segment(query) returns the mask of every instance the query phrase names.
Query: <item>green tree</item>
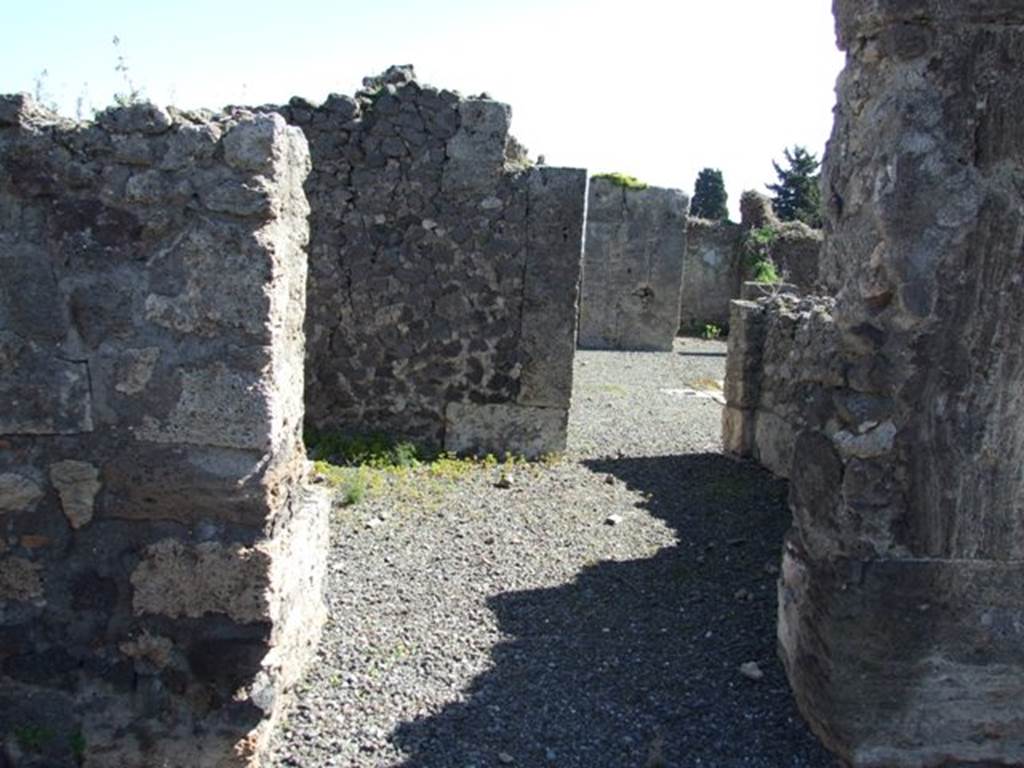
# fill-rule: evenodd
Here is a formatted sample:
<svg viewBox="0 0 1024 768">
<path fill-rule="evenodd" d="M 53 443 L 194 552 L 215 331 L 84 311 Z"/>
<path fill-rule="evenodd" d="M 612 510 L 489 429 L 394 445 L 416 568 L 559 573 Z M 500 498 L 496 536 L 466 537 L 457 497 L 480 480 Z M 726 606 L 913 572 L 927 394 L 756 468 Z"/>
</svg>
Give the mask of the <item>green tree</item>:
<svg viewBox="0 0 1024 768">
<path fill-rule="evenodd" d="M 791 149 L 785 149 L 784 154 L 787 167 L 781 167 L 779 163 L 773 161 L 773 165 L 778 178 L 778 183 L 766 185 L 773 194 L 772 203 L 775 213 L 784 221 L 801 221 L 813 227 L 820 227 L 822 223 L 819 183 L 820 176 L 819 172 L 820 162 L 816 156 L 797 144 Z"/>
<path fill-rule="evenodd" d="M 728 220 L 727 197 L 722 173 L 719 169 L 705 168 L 699 172 L 695 184 L 694 195 L 691 202 L 690 215 L 697 217 L 712 220 Z"/>
</svg>

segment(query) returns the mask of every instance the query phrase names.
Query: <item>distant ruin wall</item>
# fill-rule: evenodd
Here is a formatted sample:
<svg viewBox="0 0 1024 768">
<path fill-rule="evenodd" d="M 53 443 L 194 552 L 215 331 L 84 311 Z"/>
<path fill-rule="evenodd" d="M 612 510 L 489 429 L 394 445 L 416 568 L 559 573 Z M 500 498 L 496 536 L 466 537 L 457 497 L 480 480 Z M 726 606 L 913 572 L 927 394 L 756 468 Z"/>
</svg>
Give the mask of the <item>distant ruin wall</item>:
<svg viewBox="0 0 1024 768">
<path fill-rule="evenodd" d="M 0 740 L 17 752 L 20 733 L 42 733 L 32 765 L 201 767 L 247 765 L 259 754 L 288 687 L 315 645 L 324 611 L 320 594 L 326 551 L 326 504 L 301 486 L 307 467 L 301 442 L 303 333 L 308 208 L 301 187 L 309 165 L 305 139 L 278 116 L 238 113 L 213 119 L 141 105 L 100 113 L 95 124 L 75 125 L 37 108 L 26 96 L 0 96 L 0 563 Z"/>
<path fill-rule="evenodd" d="M 684 333 L 701 332 L 707 323 L 723 327 L 728 326 L 730 301 L 739 297 L 741 281 L 744 275 L 742 246 L 745 232 L 740 225 L 732 222 L 688 218 L 686 252 L 683 260 L 679 332 Z"/>
<path fill-rule="evenodd" d="M 701 332 L 707 323 L 726 328 L 730 321 L 730 301 L 742 297 L 743 282 L 753 279 L 750 239 L 758 229 L 765 238 L 764 255 L 771 259 L 787 290 L 807 294 L 818 292 L 821 287 L 819 270 L 823 233 L 800 222 L 781 222 L 775 214 L 768 196 L 748 190 L 741 199 L 742 222 L 738 224 L 727 221 L 711 221 L 694 218 L 688 220 L 687 245 L 683 266 L 679 332 L 684 333 Z"/>
<path fill-rule="evenodd" d="M 741 226 L 747 234 L 759 230 L 768 235 L 766 254 L 774 264 L 781 279 L 802 293 L 809 294 L 817 293 L 832 294 L 835 290 L 821 287 L 820 266 L 823 232 L 800 221 L 783 221 L 778 218 L 769 197 L 759 192 L 748 190 L 743 193 L 740 203 L 741 211 Z"/>
<path fill-rule="evenodd" d="M 356 99 L 332 95 L 320 107 L 295 99 L 280 112 L 302 129 L 309 140 L 313 169 L 305 188 L 312 208 L 311 225 L 306 400 L 306 423 L 319 431 L 378 432 L 452 450 L 536 455 L 563 449 L 571 394 L 586 187 L 585 171 L 531 166 L 509 133 L 510 107 L 486 98 L 468 98 L 417 83 L 410 68 L 393 68 L 379 78 L 371 78 Z"/>
<path fill-rule="evenodd" d="M 679 326 L 680 296 L 683 262 L 686 245 L 686 218 L 689 202 L 688 197 L 678 190 L 655 188 L 628 188 L 609 178 L 596 177 L 591 180 L 587 210 L 586 237 L 579 333 L 579 348 L 654 351 L 670 350 Z"/>
<path fill-rule="evenodd" d="M 771 247 L 771 255 L 777 266 L 778 272 L 783 281 L 796 287 L 803 293 L 811 294 L 819 291 L 820 287 L 819 273 L 823 234 L 821 230 L 814 229 L 801 222 L 785 222 L 778 225 L 776 238 Z"/>
<path fill-rule="evenodd" d="M 757 409 L 795 425 L 790 448 L 774 451 L 789 471 L 794 528 L 786 543 L 779 593 L 779 646 L 799 707 L 818 735 L 851 766 L 1024 765 L 1021 717 L 1024 694 L 1024 600 L 1020 588 L 1024 558 L 1024 350 L 1018 318 L 1024 317 L 1024 282 L 1020 277 L 1024 203 L 1024 147 L 1018 127 L 1024 119 L 1024 8 L 1016 2 L 931 0 L 837 0 L 835 8 L 848 66 L 839 80 L 837 119 L 823 169 L 827 224 L 820 280 L 838 291 L 833 309 L 811 301 L 806 318 L 799 306 L 747 308 L 743 334 L 764 332 L 764 341 L 730 348 L 729 377 L 768 384 L 768 393 L 749 394 L 731 380 L 726 439 L 744 432 L 728 423 L 749 396 Z M 829 378 L 806 390 L 809 368 L 821 362 L 816 351 L 798 349 L 820 335 L 830 339 Z M 763 374 L 746 377 L 742 349 L 761 347 Z M 791 348 L 771 350 L 788 326 L 794 328 Z"/>
</svg>

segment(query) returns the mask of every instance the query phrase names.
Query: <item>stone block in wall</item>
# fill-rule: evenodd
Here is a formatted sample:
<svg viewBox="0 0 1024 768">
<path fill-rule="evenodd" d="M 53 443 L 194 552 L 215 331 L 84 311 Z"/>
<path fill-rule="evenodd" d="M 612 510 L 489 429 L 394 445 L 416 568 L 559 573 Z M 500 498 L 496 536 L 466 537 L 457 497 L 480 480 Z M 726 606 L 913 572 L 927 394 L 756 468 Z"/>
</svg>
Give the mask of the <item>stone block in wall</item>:
<svg viewBox="0 0 1024 768">
<path fill-rule="evenodd" d="M 686 249 L 686 217 L 689 201 L 685 194 L 677 190 L 648 187 L 641 189 L 628 188 L 609 178 L 593 177 L 589 189 L 578 343 L 580 348 L 655 351 L 670 351 L 679 325 L 680 297 L 684 253 Z"/>
<path fill-rule="evenodd" d="M 50 345 L 42 345 L 6 330 L 0 330 L 0 395 L 5 405 L 0 412 L 0 434 L 43 435 L 74 435 L 93 431 L 92 402 L 87 361 L 66 359 Z M 25 376 L 26 371 L 34 372 L 31 379 Z M 4 260 L 0 253 L 0 270 Z"/>
<path fill-rule="evenodd" d="M 550 454 L 565 450 L 568 413 L 566 408 L 529 406 L 517 404 L 476 404 L 450 403 L 446 409 L 445 450 L 460 454 L 469 453 L 480 455 L 518 455 L 534 459 Z"/>
<path fill-rule="evenodd" d="M 473 99 L 457 102 L 459 129 L 448 141 L 443 178 L 443 189 L 447 192 L 456 193 L 470 190 L 482 193 L 496 187 L 504 170 L 505 150 L 511 123 L 511 110 L 508 105 L 487 99 Z"/>
<path fill-rule="evenodd" d="M 0 295 L 0 513 L 5 529 L 0 566 L 0 742 L 18 728 L 52 727 L 56 715 L 68 734 L 81 733 L 85 765 L 243 766 L 255 764 L 290 686 L 310 655 L 321 624 L 327 511 L 324 496 L 302 487 L 308 469 L 301 442 L 307 223 L 308 206 L 301 186 L 310 167 L 305 140 L 279 116 L 240 111 L 215 116 L 165 110 L 146 104 L 106 111 L 92 124 L 78 125 L 48 113 L 25 96 L 0 96 Z M 42 754 L 48 764 L 73 764 L 74 755 Z"/>
<path fill-rule="evenodd" d="M 723 452 L 744 458 L 752 457 L 754 448 L 754 434 L 756 411 L 728 405 L 722 410 L 722 434 Z"/>
<path fill-rule="evenodd" d="M 798 426 L 791 420 L 781 417 L 770 411 L 757 411 L 754 418 L 752 456 L 763 466 L 779 477 L 789 478 Z"/>
<path fill-rule="evenodd" d="M 1019 587 L 1024 577 L 1024 566 L 1017 562 L 928 559 L 843 560 L 827 565 L 807 559 L 793 542 L 786 549 L 779 586 L 780 646 L 799 705 L 817 723 L 829 723 L 828 744 L 842 752 L 852 766 L 948 766 L 952 755 L 960 765 L 1014 765 L 1020 762 L 1019 702 L 1024 694 L 1024 666 L 1021 662 L 1018 633 L 1012 629 L 1024 618 L 1024 604 Z"/>
<path fill-rule="evenodd" d="M 767 228 L 776 229 L 781 223 L 774 209 L 770 198 L 763 193 L 753 190 L 744 190 L 740 197 L 741 225 L 744 231 Z"/>
<path fill-rule="evenodd" d="M 690 217 L 687 221 L 687 238 L 682 273 L 679 332 L 684 333 L 700 332 L 707 323 L 725 327 L 729 325 L 730 301 L 741 297 L 739 288 L 743 270 L 742 246 L 744 231 L 740 225 L 726 221 L 712 221 Z"/>
<path fill-rule="evenodd" d="M 763 348 L 765 343 L 766 321 L 764 308 L 757 303 L 739 300 L 731 302 L 730 331 L 727 346 L 726 373 L 724 384 L 724 393 L 727 403 L 735 408 L 750 409 L 758 406 L 761 389 Z"/>
</svg>

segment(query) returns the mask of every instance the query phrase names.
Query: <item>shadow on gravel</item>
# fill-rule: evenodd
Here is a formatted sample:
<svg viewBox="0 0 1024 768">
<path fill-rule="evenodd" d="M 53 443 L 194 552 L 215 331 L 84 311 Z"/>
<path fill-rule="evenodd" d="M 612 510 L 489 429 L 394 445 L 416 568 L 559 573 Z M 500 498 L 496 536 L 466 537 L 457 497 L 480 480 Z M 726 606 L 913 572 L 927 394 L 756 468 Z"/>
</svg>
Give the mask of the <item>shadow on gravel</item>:
<svg viewBox="0 0 1024 768">
<path fill-rule="evenodd" d="M 410 756 L 402 765 L 408 768 L 482 768 L 501 765 L 606 768 L 680 766 L 832 766 L 836 764 L 812 737 L 797 714 L 775 651 L 775 577 L 765 566 L 774 570 L 789 517 L 785 504 L 786 485 L 758 468 L 708 454 L 592 461 L 584 463 L 594 473 L 612 476 L 648 496 L 645 509 L 676 530 L 679 543 L 643 560 L 598 562 L 583 569 L 573 582 L 554 588 L 496 594 L 488 600 L 509 640 L 492 648 L 493 667 L 474 681 L 464 702 L 452 703 L 439 714 L 400 725 L 390 739 Z M 740 675 L 739 665 L 754 660 L 765 674 L 758 682 Z"/>
</svg>

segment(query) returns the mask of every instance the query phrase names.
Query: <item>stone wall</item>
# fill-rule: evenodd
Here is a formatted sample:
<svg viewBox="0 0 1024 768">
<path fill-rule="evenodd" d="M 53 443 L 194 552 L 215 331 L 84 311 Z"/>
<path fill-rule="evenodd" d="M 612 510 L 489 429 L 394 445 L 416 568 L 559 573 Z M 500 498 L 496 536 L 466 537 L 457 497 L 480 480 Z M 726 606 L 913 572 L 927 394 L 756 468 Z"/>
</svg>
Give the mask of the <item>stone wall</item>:
<svg viewBox="0 0 1024 768">
<path fill-rule="evenodd" d="M 301 442 L 303 333 L 308 209 L 301 186 L 309 167 L 306 142 L 278 116 L 240 113 L 212 118 L 142 105 L 100 113 L 95 124 L 72 125 L 38 108 L 25 96 L 0 97 L 0 659 L 0 762 L 33 765 L 221 767 L 254 763 L 287 689 L 316 642 L 323 611 L 320 594 L 326 546 L 326 505 L 302 486 L 307 466 Z"/>
<path fill-rule="evenodd" d="M 309 139 L 313 169 L 305 188 L 312 208 L 311 225 L 306 401 L 308 425 L 321 431 L 378 432 L 452 450 L 524 453 L 531 456 L 563 449 L 571 391 L 586 184 L 585 171 L 531 166 L 522 148 L 509 136 L 510 108 L 488 98 L 468 98 L 417 83 L 410 67 L 393 67 L 380 77 L 367 79 L 357 97 L 331 96 L 319 107 L 295 98 L 281 113 Z"/>
<path fill-rule="evenodd" d="M 743 227 L 733 222 L 688 218 L 686 250 L 683 262 L 679 332 L 684 333 L 702 332 L 705 323 L 723 327 L 729 326 L 729 303 L 740 295 L 740 285 L 744 275 L 742 249 L 745 233 Z"/>
<path fill-rule="evenodd" d="M 822 230 L 814 229 L 801 222 L 785 222 L 778 225 L 776 238 L 771 247 L 771 255 L 777 266 L 779 274 L 783 281 L 798 288 L 801 292 L 810 293 L 820 291 L 821 287 L 819 278 L 820 256 L 824 236 Z"/>
<path fill-rule="evenodd" d="M 827 382 L 830 398 L 808 399 L 800 391 L 804 365 L 796 353 L 768 353 L 773 324 L 793 323 L 784 312 L 761 308 L 772 316 L 748 325 L 765 328 L 764 358 L 792 362 L 793 392 L 781 396 L 800 414 L 788 463 L 794 528 L 786 543 L 780 588 L 779 646 L 800 708 L 820 737 L 852 766 L 1024 765 L 1020 702 L 1024 696 L 1024 600 L 1020 588 L 1024 555 L 1024 354 L 1018 322 L 1024 314 L 1024 283 L 1020 275 L 1024 206 L 1024 143 L 1017 128 L 1024 117 L 1024 7 L 1002 0 L 883 2 L 879 0 L 837 0 L 835 8 L 847 65 L 839 81 L 837 119 L 823 171 L 827 221 L 821 280 L 838 291 L 831 319 L 796 318 L 796 335 L 816 322 L 829 329 L 841 377 Z M 731 392 L 726 437 L 743 432 L 728 425 L 747 392 Z M 730 378 L 749 364 L 730 350 Z"/>
<path fill-rule="evenodd" d="M 768 249 L 769 255 L 783 281 L 794 286 L 802 293 L 814 293 L 823 289 L 819 275 L 823 232 L 798 221 L 781 221 L 774 212 L 770 199 L 759 192 L 748 190 L 741 196 L 741 219 L 743 229 L 747 232 L 757 229 L 768 229 L 774 233 Z M 826 289 L 824 293 L 830 294 L 835 291 Z"/>
<path fill-rule="evenodd" d="M 684 333 L 701 332 L 706 323 L 728 328 L 731 315 L 730 302 L 743 296 L 743 282 L 752 279 L 747 240 L 752 230 L 766 228 L 773 232 L 767 251 L 788 291 L 812 294 L 820 288 L 819 265 L 823 233 L 800 222 L 783 222 L 774 214 L 769 197 L 757 192 L 747 190 L 741 198 L 741 223 L 690 218 L 688 222 L 686 253 L 684 258 L 679 332 Z"/>
<path fill-rule="evenodd" d="M 579 326 L 579 347 L 586 349 L 612 349 L 650 351 L 670 350 L 679 326 L 680 298 L 683 259 L 686 246 L 686 217 L 689 201 L 687 196 L 678 190 L 655 188 L 628 188 L 609 178 L 596 177 L 591 180 L 587 209 L 586 242 Z"/>
<path fill-rule="evenodd" d="M 834 299 L 782 294 L 756 301 L 732 301 L 725 387 L 726 406 L 723 415 L 723 446 L 726 451 L 743 458 L 753 458 L 781 477 L 789 477 L 796 438 L 804 430 L 827 431 L 836 427 L 830 421 L 838 409 L 848 410 L 852 406 L 844 401 L 844 373 L 833 316 Z"/>
</svg>

